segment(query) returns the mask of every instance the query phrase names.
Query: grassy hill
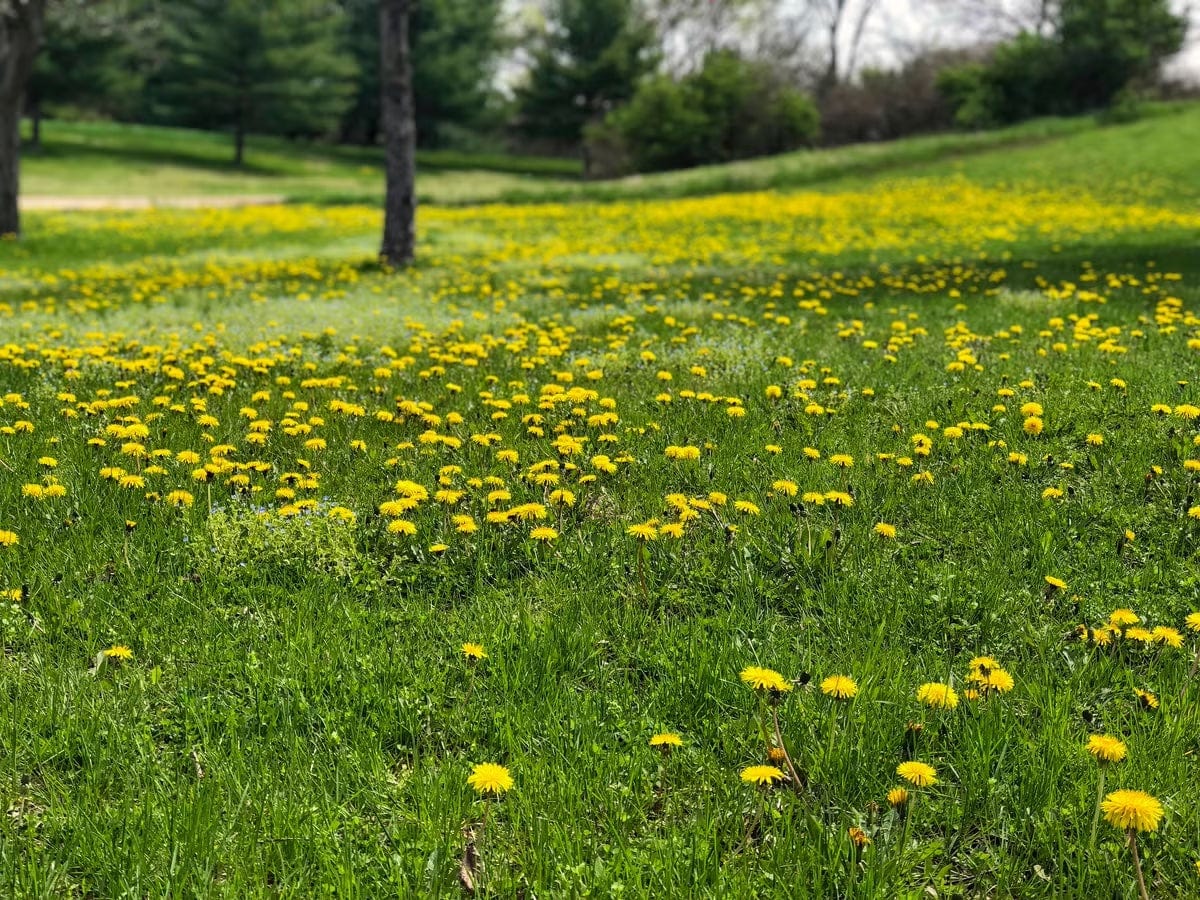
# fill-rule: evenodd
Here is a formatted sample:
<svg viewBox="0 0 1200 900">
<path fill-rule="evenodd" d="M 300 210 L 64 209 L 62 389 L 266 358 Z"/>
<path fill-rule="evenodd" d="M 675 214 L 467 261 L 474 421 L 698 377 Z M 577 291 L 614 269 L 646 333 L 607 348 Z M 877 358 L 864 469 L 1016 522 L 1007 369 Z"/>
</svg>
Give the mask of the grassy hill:
<svg viewBox="0 0 1200 900">
<path fill-rule="evenodd" d="M 451 205 L 495 201 L 654 199 L 770 189 L 843 190 L 886 178 L 960 174 L 981 184 L 1002 185 L 1031 180 L 1044 185 L 1091 187 L 1098 169 L 1136 189 L 1140 198 L 1187 202 L 1200 198 L 1200 168 L 1194 164 L 1194 149 L 1200 142 L 1200 104 L 1182 103 L 1150 106 L 1142 119 L 1128 124 L 1104 125 L 1091 118 L 1044 119 L 988 132 L 925 136 L 890 142 L 793 153 L 764 159 L 600 182 L 582 182 L 578 164 L 571 160 L 424 151 L 419 158 L 419 190 L 423 201 Z M 24 158 L 24 192 L 30 195 L 80 197 L 122 194 L 154 197 L 212 195 L 275 195 L 293 201 L 378 203 L 381 195 L 381 154 L 378 149 L 330 147 L 259 137 L 250 140 L 247 165 L 239 170 L 231 164 L 228 136 L 191 130 L 95 123 L 49 122 L 44 129 L 44 148 Z"/>
</svg>

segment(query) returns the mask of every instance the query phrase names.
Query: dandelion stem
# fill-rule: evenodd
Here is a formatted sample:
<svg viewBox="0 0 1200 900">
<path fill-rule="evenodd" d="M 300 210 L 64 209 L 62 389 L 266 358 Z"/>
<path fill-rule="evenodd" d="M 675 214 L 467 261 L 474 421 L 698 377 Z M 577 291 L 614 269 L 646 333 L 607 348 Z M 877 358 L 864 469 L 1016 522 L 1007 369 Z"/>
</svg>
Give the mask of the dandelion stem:
<svg viewBox="0 0 1200 900">
<path fill-rule="evenodd" d="M 1137 881 L 1141 900 L 1150 900 L 1145 883 L 1139 854 L 1137 844 L 1135 829 L 1129 829 L 1128 833 L 1129 843 L 1132 853 Z"/>
<path fill-rule="evenodd" d="M 1101 813 L 1101 805 L 1104 795 L 1106 768 L 1105 764 L 1101 762 L 1099 767 L 1099 771 L 1095 809 L 1089 840 L 1088 849 L 1090 855 L 1094 848 L 1097 831 Z"/>
<path fill-rule="evenodd" d="M 800 791 L 802 787 L 802 783 L 782 737 L 778 714 L 778 707 L 773 705 L 772 710 L 774 725 L 775 738 L 778 746 L 782 752 L 790 773 L 793 783 L 794 790 Z"/>
</svg>

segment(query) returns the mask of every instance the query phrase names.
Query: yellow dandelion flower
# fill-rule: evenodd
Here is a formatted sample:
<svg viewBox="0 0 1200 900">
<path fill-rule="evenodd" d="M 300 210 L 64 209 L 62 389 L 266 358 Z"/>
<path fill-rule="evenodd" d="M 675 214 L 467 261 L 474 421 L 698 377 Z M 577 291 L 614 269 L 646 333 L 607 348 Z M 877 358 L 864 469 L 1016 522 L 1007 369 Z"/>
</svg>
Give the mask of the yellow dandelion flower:
<svg viewBox="0 0 1200 900">
<path fill-rule="evenodd" d="M 1117 738 L 1106 735 L 1090 735 L 1086 743 L 1086 750 L 1099 761 L 1103 763 L 1119 762 L 1125 759 L 1127 754 L 1127 746 Z"/>
<path fill-rule="evenodd" d="M 851 700 L 858 694 L 858 686 L 852 678 L 842 675 L 833 675 L 824 679 L 820 685 L 821 691 L 826 695 L 838 700 Z"/>
<path fill-rule="evenodd" d="M 935 768 L 925 763 L 917 761 L 907 761 L 898 765 L 895 773 L 916 787 L 927 787 L 938 783 Z"/>
<path fill-rule="evenodd" d="M 682 746 L 683 742 L 679 734 L 671 732 L 664 732 L 653 735 L 649 740 L 649 746 L 669 751 L 669 749 Z"/>
<path fill-rule="evenodd" d="M 884 522 L 879 522 L 874 525 L 873 530 L 874 533 L 886 539 L 895 539 L 897 534 L 897 530 L 895 526 Z"/>
<path fill-rule="evenodd" d="M 1151 832 L 1156 831 L 1164 813 L 1162 805 L 1156 798 L 1145 792 L 1137 790 L 1118 790 L 1107 795 L 1101 805 L 1106 821 L 1113 826 L 1126 831 Z"/>
<path fill-rule="evenodd" d="M 905 805 L 909 799 L 909 793 L 907 789 L 903 787 L 896 787 L 889 790 L 886 796 L 887 802 L 892 806 L 897 808 Z"/>
<path fill-rule="evenodd" d="M 743 769 L 740 776 L 743 782 L 750 783 L 760 787 L 769 787 L 785 778 L 783 771 L 774 766 L 768 765 L 754 765 Z"/>
<path fill-rule="evenodd" d="M 510 790 L 513 786 L 514 782 L 509 771 L 506 767 L 493 763 L 482 763 L 474 766 L 471 774 L 467 780 L 469 785 L 478 793 L 482 795 L 492 794 L 498 796 Z"/>
<path fill-rule="evenodd" d="M 1135 696 L 1139 702 L 1144 708 L 1152 710 L 1157 710 L 1160 704 L 1157 696 L 1153 692 L 1135 688 L 1134 691 Z"/>
<path fill-rule="evenodd" d="M 481 644 L 468 642 L 461 645 L 461 652 L 468 661 L 475 662 L 488 658 L 488 655 Z"/>
<path fill-rule="evenodd" d="M 741 680 L 755 690 L 762 690 L 780 693 L 793 690 L 793 686 L 778 672 L 768 668 L 753 666 L 747 666 L 740 674 Z"/>
<path fill-rule="evenodd" d="M 922 684 L 917 691 L 917 700 L 933 708 L 948 709 L 953 709 L 957 707 L 959 700 L 958 695 L 951 686 L 941 683 L 932 682 Z"/>
</svg>

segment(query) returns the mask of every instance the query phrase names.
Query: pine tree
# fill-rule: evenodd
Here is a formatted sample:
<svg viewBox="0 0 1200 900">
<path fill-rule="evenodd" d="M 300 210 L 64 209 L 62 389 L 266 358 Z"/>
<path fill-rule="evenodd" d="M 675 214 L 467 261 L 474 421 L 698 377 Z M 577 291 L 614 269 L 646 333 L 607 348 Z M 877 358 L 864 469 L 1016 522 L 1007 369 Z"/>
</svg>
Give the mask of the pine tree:
<svg viewBox="0 0 1200 900">
<path fill-rule="evenodd" d="M 245 136 L 252 131 L 298 136 L 316 136 L 332 132 L 351 94 L 354 64 L 343 48 L 344 17 L 338 4 L 326 0 L 173 0 L 167 8 L 168 61 L 159 75 L 158 97 L 171 120 L 190 125 L 233 129 L 236 165 L 243 163 Z"/>
<path fill-rule="evenodd" d="M 520 127 L 528 136 L 574 146 L 579 142 L 584 126 L 603 117 L 610 109 L 631 98 L 640 79 L 655 67 L 652 29 L 639 18 L 632 0 L 554 0 L 544 44 L 537 50 L 528 83 L 519 91 Z"/>
<path fill-rule="evenodd" d="M 488 117 L 493 108 L 491 78 L 500 47 L 499 20 L 501 0 L 421 0 L 409 16 L 417 131 L 422 143 L 437 146 L 448 126 L 474 129 L 489 126 Z M 379 0 L 340 0 L 351 25 L 347 30 L 347 49 L 357 62 L 359 72 L 354 100 L 343 116 L 341 131 L 343 139 L 373 145 L 380 130 L 379 37 Z"/>
</svg>

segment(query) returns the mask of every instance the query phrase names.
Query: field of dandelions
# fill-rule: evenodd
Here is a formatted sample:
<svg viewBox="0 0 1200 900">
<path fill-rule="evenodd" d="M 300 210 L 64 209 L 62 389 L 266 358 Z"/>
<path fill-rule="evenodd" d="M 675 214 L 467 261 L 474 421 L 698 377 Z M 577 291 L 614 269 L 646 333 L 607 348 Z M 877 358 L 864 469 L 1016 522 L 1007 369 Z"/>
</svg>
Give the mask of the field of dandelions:
<svg viewBox="0 0 1200 900">
<path fill-rule="evenodd" d="M 382 272 L 371 257 L 381 218 L 372 207 L 309 207 L 31 215 L 23 242 L 0 246 L 0 806 L 0 886 L 16 897 L 290 896 L 1193 897 L 1200 895 L 1200 572 L 1200 212 L 1141 185 L 1098 181 L 1093 191 L 1034 182 L 991 187 L 949 174 L 838 191 L 422 210 L 420 265 L 406 273 Z"/>
</svg>

